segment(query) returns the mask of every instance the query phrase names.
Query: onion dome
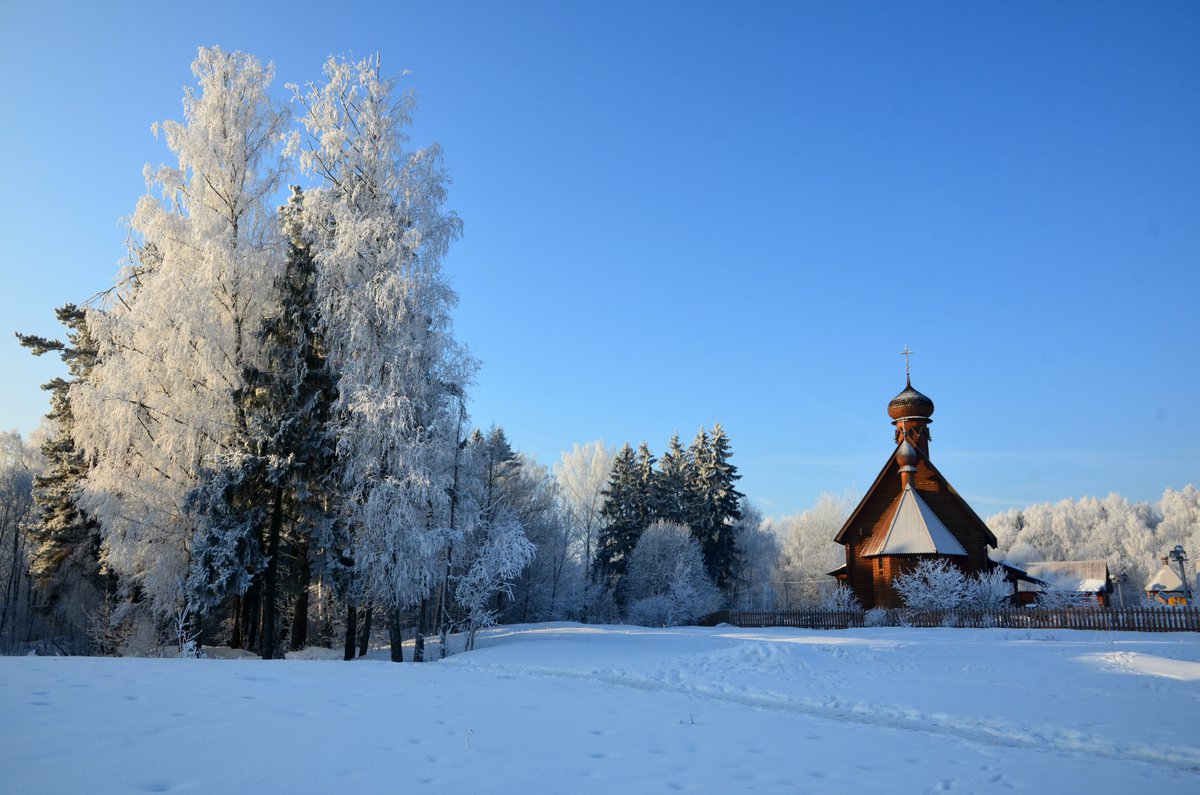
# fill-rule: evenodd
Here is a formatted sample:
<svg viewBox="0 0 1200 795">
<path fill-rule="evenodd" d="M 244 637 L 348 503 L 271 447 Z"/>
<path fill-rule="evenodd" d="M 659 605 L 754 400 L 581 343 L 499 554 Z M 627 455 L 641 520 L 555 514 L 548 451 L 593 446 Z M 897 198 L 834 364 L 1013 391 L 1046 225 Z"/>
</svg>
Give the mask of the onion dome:
<svg viewBox="0 0 1200 795">
<path fill-rule="evenodd" d="M 903 469 L 914 469 L 920 456 L 915 448 L 906 438 L 899 446 L 895 454 L 896 463 Z"/>
<path fill-rule="evenodd" d="M 930 398 L 911 387 L 911 381 L 907 381 L 905 389 L 889 402 L 887 410 L 890 417 L 895 421 L 905 417 L 930 417 L 934 411 L 934 403 Z"/>
</svg>

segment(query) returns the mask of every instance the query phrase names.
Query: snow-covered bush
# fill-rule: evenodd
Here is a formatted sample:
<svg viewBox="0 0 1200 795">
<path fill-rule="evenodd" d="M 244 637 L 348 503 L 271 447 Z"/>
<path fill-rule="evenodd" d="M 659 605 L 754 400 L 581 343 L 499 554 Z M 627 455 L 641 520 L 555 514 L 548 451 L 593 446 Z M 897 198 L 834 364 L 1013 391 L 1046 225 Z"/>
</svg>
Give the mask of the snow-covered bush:
<svg viewBox="0 0 1200 795">
<path fill-rule="evenodd" d="M 638 600 L 629 606 L 627 613 L 627 619 L 629 623 L 645 626 L 660 627 L 673 625 L 674 621 L 673 602 L 667 595 L 655 595 Z"/>
<path fill-rule="evenodd" d="M 997 565 L 989 571 L 980 573 L 968 579 L 964 601 L 962 606 L 973 610 L 988 611 L 1010 606 L 1012 602 L 1013 588 L 1007 577 L 1003 567 Z"/>
<path fill-rule="evenodd" d="M 638 618 L 652 619 L 651 624 L 662 626 L 686 624 L 719 609 L 723 603 L 721 594 L 705 570 L 701 549 L 687 527 L 677 523 L 657 522 L 646 529 L 631 555 L 624 585 L 628 604 L 627 619 L 639 624 Z"/>
<path fill-rule="evenodd" d="M 1047 609 L 1059 609 L 1086 606 L 1093 602 L 1094 597 L 1086 591 L 1079 590 L 1080 580 L 1076 577 L 1059 575 L 1042 578 L 1046 584 L 1037 590 L 1036 607 Z"/>
<path fill-rule="evenodd" d="M 821 609 L 833 611 L 858 611 L 862 609 L 862 605 L 850 587 L 844 583 L 839 582 L 835 587 L 825 592 L 822 596 L 820 604 Z"/>
<path fill-rule="evenodd" d="M 864 615 L 864 625 L 868 627 L 884 627 L 894 625 L 890 611 L 885 608 L 879 607 L 875 607 L 866 611 Z"/>
<path fill-rule="evenodd" d="M 968 580 L 961 570 L 946 558 L 922 559 L 913 570 L 895 577 L 893 584 L 909 609 L 924 611 L 936 611 L 954 609 L 963 603 L 968 591 Z"/>
</svg>

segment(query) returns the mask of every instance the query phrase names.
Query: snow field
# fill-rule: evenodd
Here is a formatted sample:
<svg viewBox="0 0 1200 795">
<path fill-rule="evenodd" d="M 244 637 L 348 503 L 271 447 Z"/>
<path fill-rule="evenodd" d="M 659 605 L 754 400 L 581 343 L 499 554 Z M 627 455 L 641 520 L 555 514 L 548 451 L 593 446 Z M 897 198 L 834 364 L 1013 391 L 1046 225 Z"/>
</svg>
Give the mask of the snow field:
<svg viewBox="0 0 1200 795">
<path fill-rule="evenodd" d="M 409 791 L 470 793 L 751 792 L 1119 792 L 1165 787 L 1181 792 L 1200 790 L 1200 755 L 1194 727 L 1200 699 L 1200 640 L 1193 635 L 895 628 L 827 632 L 787 629 L 652 629 L 553 624 L 498 628 L 480 635 L 477 651 L 422 665 L 383 662 L 46 658 L 0 658 L 0 751 L 6 792 Z"/>
</svg>

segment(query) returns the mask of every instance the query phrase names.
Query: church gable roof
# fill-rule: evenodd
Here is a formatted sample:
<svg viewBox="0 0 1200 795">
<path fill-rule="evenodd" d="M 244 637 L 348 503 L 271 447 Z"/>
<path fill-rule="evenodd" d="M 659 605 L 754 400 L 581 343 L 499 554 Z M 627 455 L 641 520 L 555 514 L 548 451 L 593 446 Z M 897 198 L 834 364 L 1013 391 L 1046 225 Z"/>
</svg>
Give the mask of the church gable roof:
<svg viewBox="0 0 1200 795">
<path fill-rule="evenodd" d="M 955 514 L 962 520 L 975 525 L 982 532 L 987 544 L 993 548 L 997 546 L 997 539 L 990 529 L 933 464 L 925 453 L 918 448 L 913 448 L 919 459 L 918 466 L 927 469 L 929 473 L 945 490 L 940 494 L 925 494 L 923 501 L 939 519 Z M 840 544 L 846 544 L 852 528 L 861 526 L 862 515 L 867 506 L 878 498 L 877 492 L 894 489 L 895 494 L 902 492 L 895 452 L 893 451 L 867 492 L 840 530 L 834 540 Z"/>
<path fill-rule="evenodd" d="M 933 554 L 966 556 L 967 552 L 960 543 L 915 490 L 906 485 L 903 491 L 886 533 L 876 535 L 864 545 L 861 555 L 867 557 L 886 555 Z"/>
</svg>

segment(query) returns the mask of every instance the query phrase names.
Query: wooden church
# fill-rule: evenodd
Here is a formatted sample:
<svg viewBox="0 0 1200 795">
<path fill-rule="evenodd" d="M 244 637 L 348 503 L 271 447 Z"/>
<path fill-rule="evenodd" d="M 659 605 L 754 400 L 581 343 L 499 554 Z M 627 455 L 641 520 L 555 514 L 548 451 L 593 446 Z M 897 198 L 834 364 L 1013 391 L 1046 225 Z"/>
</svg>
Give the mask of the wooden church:
<svg viewBox="0 0 1200 795">
<path fill-rule="evenodd" d="M 902 600 L 892 584 L 895 577 L 914 568 L 921 559 L 948 557 L 968 576 L 1002 565 L 989 560 L 986 548 L 997 546 L 997 538 L 930 460 L 930 426 L 934 409 L 933 400 L 913 388 L 906 372 L 906 388 L 889 402 L 887 410 L 893 424 L 895 448 L 869 489 L 834 539 L 845 548 L 846 563 L 830 574 L 849 586 L 864 607 L 902 607 Z M 1020 577 L 1014 569 L 1009 577 Z"/>
</svg>

